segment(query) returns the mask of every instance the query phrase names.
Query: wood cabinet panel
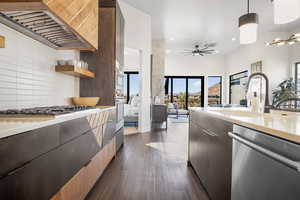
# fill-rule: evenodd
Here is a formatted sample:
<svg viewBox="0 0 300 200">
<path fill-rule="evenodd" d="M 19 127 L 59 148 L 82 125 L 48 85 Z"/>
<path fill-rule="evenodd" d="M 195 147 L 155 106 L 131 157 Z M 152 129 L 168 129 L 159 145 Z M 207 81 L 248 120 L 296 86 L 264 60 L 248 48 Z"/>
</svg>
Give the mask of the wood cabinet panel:
<svg viewBox="0 0 300 200">
<path fill-rule="evenodd" d="M 60 195 L 60 199 L 63 200 L 83 200 L 88 192 L 87 189 L 85 179 L 86 170 L 87 169 L 83 168 L 65 185 L 64 185 L 59 193 Z"/>
<path fill-rule="evenodd" d="M 83 200 L 87 195 L 101 176 L 106 168 L 114 157 L 116 152 L 115 149 L 115 139 L 114 137 L 108 145 L 107 145 L 91 159 L 90 163 L 84 167 L 65 185 L 61 189 L 55 196 L 53 196 L 51 200 Z"/>
<path fill-rule="evenodd" d="M 67 24 L 74 30 L 87 42 L 95 48 L 93 49 L 98 49 L 98 31 L 99 25 L 98 27 L 99 17 L 98 0 L 42 0 L 48 6 L 49 10 Z"/>
<path fill-rule="evenodd" d="M 115 105 L 115 86 L 116 54 L 115 50 L 116 42 L 116 31 L 115 8 L 101 8 L 100 11 L 99 46 L 99 50 L 94 52 L 81 52 L 80 58 L 85 61 L 91 66 L 91 71 L 95 72 L 97 78 L 93 79 L 80 79 L 80 96 L 84 97 L 93 96 L 97 96 L 101 97 L 100 105 L 111 106 Z"/>
</svg>

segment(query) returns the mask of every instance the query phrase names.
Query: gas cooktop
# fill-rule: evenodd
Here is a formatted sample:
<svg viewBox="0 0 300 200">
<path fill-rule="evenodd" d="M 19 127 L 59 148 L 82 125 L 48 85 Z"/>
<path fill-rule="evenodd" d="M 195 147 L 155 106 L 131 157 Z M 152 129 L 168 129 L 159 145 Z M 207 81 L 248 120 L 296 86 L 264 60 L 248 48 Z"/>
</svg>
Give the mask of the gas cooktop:
<svg viewBox="0 0 300 200">
<path fill-rule="evenodd" d="M 94 109 L 97 107 L 89 106 L 52 106 L 50 107 L 40 107 L 21 109 L 12 109 L 1 111 L 0 110 L 0 115 L 58 115 L 71 113 L 85 110 Z"/>
</svg>

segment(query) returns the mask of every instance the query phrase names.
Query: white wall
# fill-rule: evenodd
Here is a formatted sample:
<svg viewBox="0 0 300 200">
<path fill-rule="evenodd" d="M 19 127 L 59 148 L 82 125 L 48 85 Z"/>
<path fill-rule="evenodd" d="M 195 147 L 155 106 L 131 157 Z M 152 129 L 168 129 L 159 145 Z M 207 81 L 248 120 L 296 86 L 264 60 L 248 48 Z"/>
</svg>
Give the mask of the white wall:
<svg viewBox="0 0 300 200">
<path fill-rule="evenodd" d="M 189 56 L 174 54 L 171 53 L 166 56 L 166 66 L 165 75 L 174 76 L 216 76 L 223 75 L 225 71 L 224 59 L 224 55 L 211 55 L 202 57 L 200 56 Z"/>
<path fill-rule="evenodd" d="M 165 76 L 205 76 L 205 95 L 204 102 L 206 107 L 208 104 L 208 96 L 207 98 L 208 89 L 207 80 L 208 76 L 222 76 L 222 78 L 225 74 L 225 56 L 220 54 L 205 56 L 204 57 L 200 56 L 189 56 L 170 53 L 166 57 L 166 65 Z M 224 93 L 221 95 L 223 96 L 226 94 Z M 221 100 L 224 101 L 224 98 Z M 224 92 L 225 90 L 221 91 Z"/>
<path fill-rule="evenodd" d="M 274 89 L 280 82 L 287 78 L 291 76 L 289 46 L 274 47 L 266 46 L 264 42 L 268 42 L 278 37 L 285 38 L 289 37 L 291 35 L 288 33 L 274 33 L 270 32 L 260 36 L 259 40 L 255 43 L 250 45 L 242 45 L 237 49 L 227 55 L 225 60 L 226 66 L 226 71 L 227 75 L 224 89 L 226 90 L 226 103 L 229 103 L 229 75 L 243 71 L 251 69 L 251 64 L 259 61 L 263 61 L 263 71 L 268 77 L 270 81 L 270 90 Z"/>
<path fill-rule="evenodd" d="M 77 78 L 61 74 L 54 71 L 55 64 L 58 57 L 62 57 L 66 58 L 74 55 L 74 51 L 65 51 L 59 56 L 57 51 L 46 46 L 11 29 L 1 24 L 0 25 L 0 35 L 5 36 L 6 40 L 6 48 L 0 49 L 0 109 L 11 109 L 40 106 L 63 105 L 68 103 L 69 97 L 78 96 L 79 92 L 79 79 Z"/>
<path fill-rule="evenodd" d="M 207 76 L 223 76 L 223 103 L 229 103 L 229 75 L 248 70 L 250 71 L 251 64 L 261 60 L 263 63 L 263 72 L 270 78 L 270 90 L 274 89 L 281 81 L 293 76 L 293 67 L 296 62 L 300 62 L 300 44 L 296 44 L 291 46 L 273 47 L 269 47 L 265 45 L 265 42 L 269 42 L 278 37 L 287 38 L 292 34 L 290 33 L 267 32 L 269 33 L 260 34 L 259 39 L 256 43 L 249 45 L 242 45 L 237 49 L 224 55 L 217 55 L 201 57 L 199 56 L 185 56 L 172 53 L 166 56 L 166 70 L 165 75 L 176 76 L 205 76 L 205 105 L 207 105 Z"/>
<path fill-rule="evenodd" d="M 140 53 L 141 53 L 139 49 L 137 49 L 125 48 L 124 53 L 124 66 L 123 71 L 126 72 L 135 72 L 135 71 L 139 72 L 140 70 L 141 62 L 140 57 L 141 57 Z"/>
<path fill-rule="evenodd" d="M 150 131 L 151 127 L 150 112 L 151 96 L 150 87 L 150 75 L 151 77 L 150 68 L 151 44 L 151 17 L 148 15 L 140 11 L 121 0 L 119 1 L 121 9 L 125 19 L 125 47 L 128 48 L 135 49 L 140 51 L 141 58 L 140 59 L 141 63 L 139 72 L 141 77 L 140 90 L 141 102 L 141 106 L 139 118 L 139 132 L 146 132 Z"/>
</svg>

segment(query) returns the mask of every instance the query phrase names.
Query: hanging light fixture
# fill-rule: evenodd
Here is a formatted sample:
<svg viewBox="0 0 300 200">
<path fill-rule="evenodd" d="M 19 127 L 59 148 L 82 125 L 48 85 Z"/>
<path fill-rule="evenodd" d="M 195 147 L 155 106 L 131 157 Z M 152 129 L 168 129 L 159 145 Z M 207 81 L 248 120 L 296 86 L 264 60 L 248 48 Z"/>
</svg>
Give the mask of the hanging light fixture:
<svg viewBox="0 0 300 200">
<path fill-rule="evenodd" d="M 257 38 L 258 20 L 259 19 L 257 14 L 255 13 L 250 13 L 249 10 L 249 0 L 247 0 L 247 9 L 248 13 L 244 15 L 239 18 L 240 39 L 240 44 L 250 44 L 256 42 Z"/>
<path fill-rule="evenodd" d="M 269 42 L 266 43 L 267 46 L 279 46 L 288 45 L 292 45 L 296 43 L 300 42 L 300 33 L 298 33 L 291 35 L 289 38 L 285 39 L 275 38 L 273 41 Z"/>
<path fill-rule="evenodd" d="M 274 20 L 275 24 L 283 24 L 291 22 L 299 18 L 300 18 L 300 1 L 298 0 L 270 0 L 273 2 L 274 6 Z"/>
</svg>

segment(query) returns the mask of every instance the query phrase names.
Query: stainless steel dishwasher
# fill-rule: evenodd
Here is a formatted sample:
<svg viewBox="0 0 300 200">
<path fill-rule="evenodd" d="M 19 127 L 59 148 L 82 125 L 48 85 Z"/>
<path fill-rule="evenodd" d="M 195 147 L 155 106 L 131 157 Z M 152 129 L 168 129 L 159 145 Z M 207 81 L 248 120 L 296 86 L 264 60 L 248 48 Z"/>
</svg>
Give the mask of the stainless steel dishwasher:
<svg viewBox="0 0 300 200">
<path fill-rule="evenodd" d="M 235 125 L 232 133 L 228 134 L 233 138 L 232 177 L 232 200 L 300 200 L 300 145 L 259 132 Z"/>
</svg>

